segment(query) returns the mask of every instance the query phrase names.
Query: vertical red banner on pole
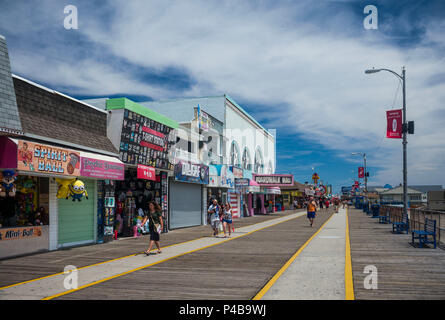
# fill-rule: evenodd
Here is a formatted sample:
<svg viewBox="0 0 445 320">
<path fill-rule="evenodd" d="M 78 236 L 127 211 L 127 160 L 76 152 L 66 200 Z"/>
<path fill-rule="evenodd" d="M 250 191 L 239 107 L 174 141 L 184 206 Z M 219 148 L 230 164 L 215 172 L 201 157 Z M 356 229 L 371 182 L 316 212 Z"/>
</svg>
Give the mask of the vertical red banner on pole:
<svg viewBox="0 0 445 320">
<path fill-rule="evenodd" d="M 359 167 L 358 170 L 358 178 L 364 178 L 364 167 Z"/>
<path fill-rule="evenodd" d="M 401 139 L 402 137 L 402 110 L 400 109 L 398 110 L 393 110 L 387 111 L 387 138 L 392 138 Z"/>
</svg>

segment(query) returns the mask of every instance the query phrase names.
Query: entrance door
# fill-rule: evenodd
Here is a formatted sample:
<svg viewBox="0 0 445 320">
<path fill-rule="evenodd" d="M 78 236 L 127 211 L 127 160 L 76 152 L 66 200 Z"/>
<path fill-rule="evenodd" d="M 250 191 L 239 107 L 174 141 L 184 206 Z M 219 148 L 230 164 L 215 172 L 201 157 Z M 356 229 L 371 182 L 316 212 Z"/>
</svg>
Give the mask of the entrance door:
<svg viewBox="0 0 445 320">
<path fill-rule="evenodd" d="M 202 193 L 200 184 L 185 183 L 177 182 L 170 182 L 170 229 L 201 225 L 202 215 L 201 211 L 202 203 Z"/>
<path fill-rule="evenodd" d="M 92 242 L 94 242 L 94 221 L 95 215 L 94 208 L 94 204 L 96 200 L 94 196 L 95 192 L 96 181 L 92 180 L 81 180 L 84 182 L 88 195 L 88 200 L 84 197 L 79 201 L 75 201 L 63 199 L 58 199 L 58 244 L 61 246 L 67 246 Z"/>
</svg>

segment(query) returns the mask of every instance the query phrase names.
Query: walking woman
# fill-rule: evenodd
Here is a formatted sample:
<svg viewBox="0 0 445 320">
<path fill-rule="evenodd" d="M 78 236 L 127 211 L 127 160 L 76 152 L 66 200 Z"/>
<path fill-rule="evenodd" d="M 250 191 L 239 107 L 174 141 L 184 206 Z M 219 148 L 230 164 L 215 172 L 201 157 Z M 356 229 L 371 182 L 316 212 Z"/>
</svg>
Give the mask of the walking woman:
<svg viewBox="0 0 445 320">
<path fill-rule="evenodd" d="M 230 239 L 232 228 L 232 212 L 231 207 L 229 203 L 226 203 L 225 207 L 224 216 L 223 221 L 222 219 L 223 225 L 224 236 L 225 238 L 227 237 L 226 232 L 226 228 L 228 228 L 229 236 Z"/>
<path fill-rule="evenodd" d="M 144 218 L 142 225 L 144 225 L 149 219 L 149 225 L 150 241 L 149 248 L 143 252 L 147 255 L 150 255 L 150 252 L 154 243 L 158 249 L 157 253 L 159 254 L 161 253 L 160 240 L 160 234 L 162 231 L 164 226 L 163 222 L 161 209 L 159 205 L 155 202 L 150 202 L 149 207 L 148 214 Z"/>
</svg>

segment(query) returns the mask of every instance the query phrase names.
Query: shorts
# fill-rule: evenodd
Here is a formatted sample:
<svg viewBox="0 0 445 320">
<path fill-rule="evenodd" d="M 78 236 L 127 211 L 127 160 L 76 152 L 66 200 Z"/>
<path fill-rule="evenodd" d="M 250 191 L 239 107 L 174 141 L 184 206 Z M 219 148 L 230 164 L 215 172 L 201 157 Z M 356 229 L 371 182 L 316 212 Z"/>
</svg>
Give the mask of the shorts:
<svg viewBox="0 0 445 320">
<path fill-rule="evenodd" d="M 315 212 L 308 212 L 307 214 L 307 218 L 311 219 L 309 218 L 315 218 Z"/>
<path fill-rule="evenodd" d="M 211 223 L 212 228 L 218 228 L 219 225 L 221 221 L 219 220 L 212 220 Z"/>
<path fill-rule="evenodd" d="M 232 224 L 232 220 L 228 220 L 224 219 L 222 221 L 227 223 L 228 224 Z"/>
<path fill-rule="evenodd" d="M 160 241 L 160 236 L 156 231 L 155 233 L 154 227 L 150 226 L 149 228 L 150 236 L 150 240 L 153 241 Z"/>
</svg>

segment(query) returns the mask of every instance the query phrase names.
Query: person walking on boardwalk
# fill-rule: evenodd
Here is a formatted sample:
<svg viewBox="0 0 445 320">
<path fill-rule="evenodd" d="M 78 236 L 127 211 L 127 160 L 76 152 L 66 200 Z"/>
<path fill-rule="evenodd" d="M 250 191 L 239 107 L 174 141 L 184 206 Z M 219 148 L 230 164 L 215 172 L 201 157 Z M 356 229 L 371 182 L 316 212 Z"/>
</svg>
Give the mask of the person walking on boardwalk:
<svg viewBox="0 0 445 320">
<path fill-rule="evenodd" d="M 230 239 L 232 228 L 232 212 L 231 207 L 229 203 L 226 203 L 224 212 L 223 221 L 222 219 L 224 235 L 225 239 L 227 236 L 226 232 L 226 228 L 228 228 L 229 237 Z"/>
<path fill-rule="evenodd" d="M 145 225 L 146 222 L 149 221 L 149 225 L 150 241 L 149 248 L 143 252 L 147 255 L 149 255 L 154 243 L 158 249 L 157 252 L 159 254 L 161 253 L 160 240 L 160 234 L 162 231 L 164 226 L 162 216 L 162 212 L 160 206 L 155 202 L 150 202 L 149 207 L 148 214 L 144 218 L 142 225 Z"/>
<path fill-rule="evenodd" d="M 312 227 L 316 213 L 316 203 L 313 197 L 311 197 L 308 203 L 307 208 L 307 218 L 309 219 L 311 227 Z"/>
<path fill-rule="evenodd" d="M 218 235 L 218 229 L 220 221 L 220 216 L 219 216 L 221 208 L 220 207 L 217 200 L 213 199 L 211 204 L 208 209 L 210 224 L 214 232 L 213 231 L 213 236 L 217 237 Z"/>
<path fill-rule="evenodd" d="M 339 205 L 340 203 L 338 198 L 334 198 L 334 205 L 335 213 L 338 213 L 339 209 Z"/>
</svg>

